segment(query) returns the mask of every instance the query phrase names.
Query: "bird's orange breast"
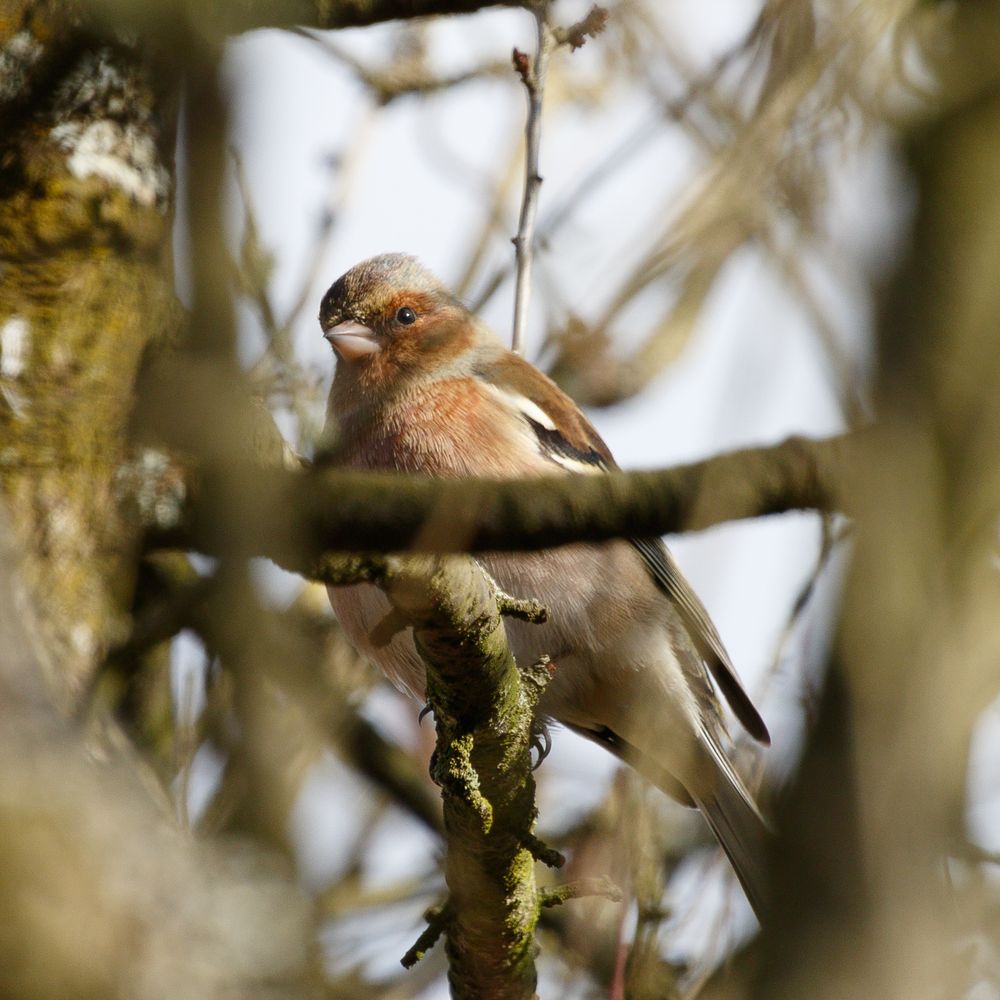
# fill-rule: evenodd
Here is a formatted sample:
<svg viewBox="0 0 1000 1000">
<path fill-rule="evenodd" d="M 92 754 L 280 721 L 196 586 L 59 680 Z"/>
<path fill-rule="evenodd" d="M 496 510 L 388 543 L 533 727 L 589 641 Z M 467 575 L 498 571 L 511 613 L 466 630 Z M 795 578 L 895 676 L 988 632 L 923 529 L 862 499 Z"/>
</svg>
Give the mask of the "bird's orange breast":
<svg viewBox="0 0 1000 1000">
<path fill-rule="evenodd" d="M 354 437 L 353 444 L 345 458 L 346 464 L 361 468 L 403 471 L 438 476 L 512 478 L 555 471 L 540 454 L 530 430 L 521 418 L 503 405 L 474 379 L 465 377 L 425 384 L 385 402 L 365 421 L 367 429 Z"/>
</svg>

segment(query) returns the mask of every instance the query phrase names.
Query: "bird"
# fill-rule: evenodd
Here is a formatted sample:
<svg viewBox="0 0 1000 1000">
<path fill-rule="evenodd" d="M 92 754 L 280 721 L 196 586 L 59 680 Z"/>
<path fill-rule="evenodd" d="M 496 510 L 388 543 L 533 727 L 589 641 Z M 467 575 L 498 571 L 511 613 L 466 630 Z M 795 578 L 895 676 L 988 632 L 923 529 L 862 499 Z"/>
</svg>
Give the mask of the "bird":
<svg viewBox="0 0 1000 1000">
<path fill-rule="evenodd" d="M 599 744 L 679 802 L 699 808 L 728 857 L 759 920 L 767 911 L 767 863 L 771 831 L 723 745 L 728 733 L 714 683 L 745 730 L 764 746 L 771 742 L 767 726 L 746 691 L 708 613 L 660 537 L 574 544 L 536 552 L 479 554 L 476 559 L 506 593 L 540 600 L 549 611 L 546 623 L 507 622 L 508 641 L 517 662 L 535 663 L 544 652 L 556 667 L 538 705 L 541 715 Z M 391 252 L 362 261 L 338 278 L 322 298 L 318 321 L 337 358 L 327 411 L 338 464 L 348 468 L 412 473 L 445 478 L 521 478 L 564 473 L 604 474 L 617 467 L 609 449 L 582 411 L 548 376 L 510 349 L 414 256 Z M 400 631 L 388 642 L 372 633 L 390 612 L 389 600 L 375 585 L 328 586 L 331 607 L 349 639 L 399 687 L 423 702 L 426 673 L 409 631 Z"/>
</svg>

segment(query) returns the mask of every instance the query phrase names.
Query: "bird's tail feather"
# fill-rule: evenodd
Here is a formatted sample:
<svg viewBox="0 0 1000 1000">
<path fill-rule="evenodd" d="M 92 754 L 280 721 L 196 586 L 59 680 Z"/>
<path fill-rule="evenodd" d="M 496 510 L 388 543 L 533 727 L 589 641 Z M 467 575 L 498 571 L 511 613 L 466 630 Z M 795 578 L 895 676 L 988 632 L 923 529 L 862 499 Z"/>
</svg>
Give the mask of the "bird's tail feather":
<svg viewBox="0 0 1000 1000">
<path fill-rule="evenodd" d="M 689 788 L 653 758 L 608 729 L 590 730 L 570 726 L 578 733 L 598 743 L 630 765 L 669 796 L 682 804 L 699 808 L 726 854 L 759 920 L 763 923 L 768 907 L 768 884 L 767 861 L 771 832 L 742 781 L 716 740 L 704 729 L 697 745 L 703 748 L 701 770 L 704 776 L 699 790 Z"/>
<path fill-rule="evenodd" d="M 741 780 L 714 740 L 708 739 L 708 743 L 716 766 L 717 779 L 710 791 L 702 792 L 691 788 L 691 794 L 726 854 L 759 920 L 763 923 L 769 907 L 769 881 L 767 865 L 772 834 Z"/>
</svg>

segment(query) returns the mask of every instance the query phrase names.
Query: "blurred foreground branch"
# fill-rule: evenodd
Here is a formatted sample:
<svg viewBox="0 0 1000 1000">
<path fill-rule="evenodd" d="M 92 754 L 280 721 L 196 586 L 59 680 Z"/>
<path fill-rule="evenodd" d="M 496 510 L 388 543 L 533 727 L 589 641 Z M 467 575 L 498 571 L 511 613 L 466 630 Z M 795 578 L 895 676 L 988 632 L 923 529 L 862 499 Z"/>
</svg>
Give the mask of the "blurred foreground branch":
<svg viewBox="0 0 1000 1000">
<path fill-rule="evenodd" d="M 493 7 L 519 7 L 528 5 L 520 0 L 343 0 L 333 3 L 322 0 L 244 0 L 238 3 L 187 8 L 189 16 L 202 19 L 203 24 L 221 35 L 263 28 L 303 26 L 321 29 L 334 29 L 366 26 L 394 20 L 455 14 L 470 14 Z"/>
<path fill-rule="evenodd" d="M 243 470 L 246 515 L 255 519 L 255 550 L 289 569 L 315 577 L 318 571 L 317 558 L 322 552 L 462 552 L 536 549 L 573 542 L 649 536 L 706 528 L 725 521 L 803 509 L 851 513 L 852 505 L 841 483 L 864 437 L 853 434 L 824 440 L 790 438 L 776 446 L 731 452 L 689 465 L 653 472 L 612 472 L 606 475 L 555 476 L 529 481 L 446 481 L 390 474 L 321 470 L 293 471 L 247 465 Z M 219 528 L 209 501 L 214 473 L 207 473 L 202 488 L 192 494 L 184 523 L 158 533 L 154 544 L 216 551 Z M 275 510 L 295 512 L 276 526 L 272 523 Z"/>
<path fill-rule="evenodd" d="M 129 995 L 145 997 L 266 998 L 276 994 L 310 998 L 305 945 L 310 925 L 307 899 L 274 855 L 248 843 L 197 842 L 178 829 L 171 808 L 146 767 L 123 741 L 94 753 L 95 742 L 57 711 L 28 638 L 38 614 L 17 589 L 18 568 L 4 511 L 0 505 L 0 701 L 5 709 L 0 743 L 0 995 L 47 1000 L 122 996 L 122 983 L 130 984 Z"/>
<path fill-rule="evenodd" d="M 878 996 L 886 1000 L 987 995 L 996 986 L 996 889 L 990 874 L 972 869 L 952 883 L 947 876 L 956 846 L 967 839 L 969 753 L 975 727 L 1000 686 L 1000 633 L 997 628 L 1000 581 L 996 560 L 1000 481 L 995 449 L 1000 436 L 1000 296 L 995 270 L 1000 239 L 1000 80 L 996 74 L 1000 13 L 994 3 L 969 3 L 953 7 L 953 47 L 940 51 L 942 92 L 933 118 L 906 137 L 905 152 L 918 195 L 911 243 L 883 299 L 878 331 L 880 363 L 876 399 L 880 420 L 849 489 L 857 502 L 857 531 L 837 639 L 818 718 L 793 791 L 780 817 L 782 863 L 775 867 L 779 919 L 766 943 L 754 994 L 762 998 Z M 992 58 L 981 59 L 988 40 Z"/>
</svg>

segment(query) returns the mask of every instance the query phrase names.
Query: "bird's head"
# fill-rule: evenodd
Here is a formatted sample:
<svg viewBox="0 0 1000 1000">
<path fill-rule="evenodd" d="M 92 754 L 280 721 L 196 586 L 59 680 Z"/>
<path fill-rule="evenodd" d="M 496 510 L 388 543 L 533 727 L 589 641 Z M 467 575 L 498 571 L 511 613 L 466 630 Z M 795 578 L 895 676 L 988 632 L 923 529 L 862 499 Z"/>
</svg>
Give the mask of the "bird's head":
<svg viewBox="0 0 1000 1000">
<path fill-rule="evenodd" d="M 335 281 L 322 300 L 319 317 L 324 334 L 339 358 L 338 376 L 361 377 L 367 384 L 390 380 L 397 376 L 436 368 L 469 348 L 477 337 L 477 323 L 470 313 L 435 276 L 410 255 L 386 254 L 360 262 Z"/>
</svg>

